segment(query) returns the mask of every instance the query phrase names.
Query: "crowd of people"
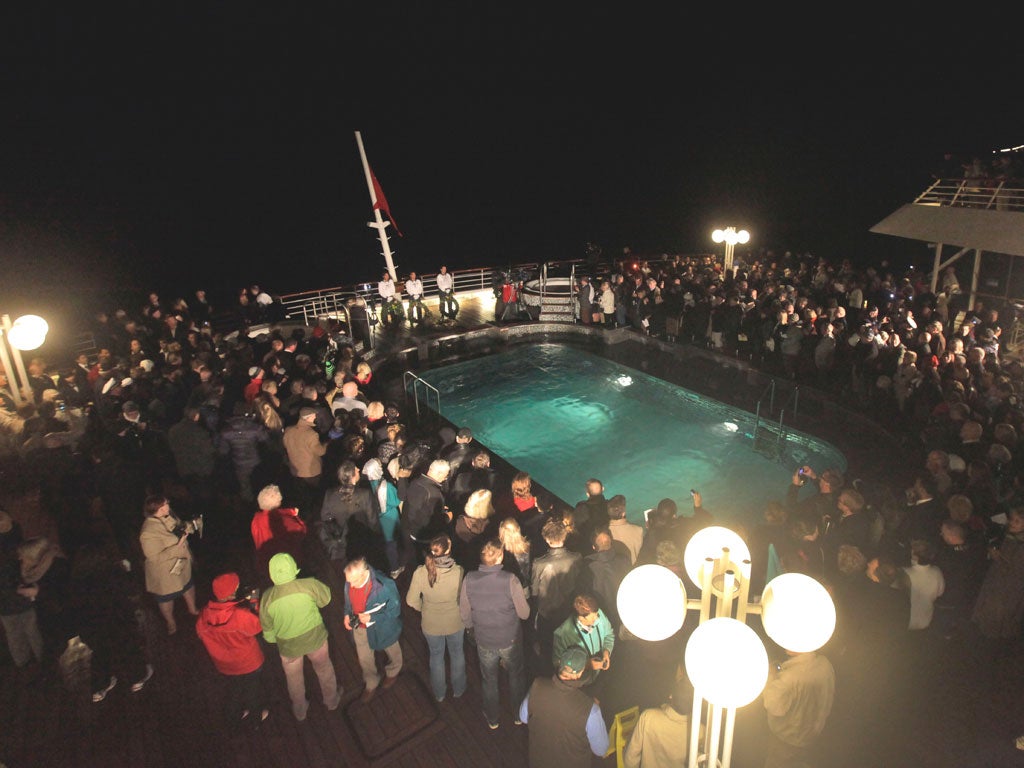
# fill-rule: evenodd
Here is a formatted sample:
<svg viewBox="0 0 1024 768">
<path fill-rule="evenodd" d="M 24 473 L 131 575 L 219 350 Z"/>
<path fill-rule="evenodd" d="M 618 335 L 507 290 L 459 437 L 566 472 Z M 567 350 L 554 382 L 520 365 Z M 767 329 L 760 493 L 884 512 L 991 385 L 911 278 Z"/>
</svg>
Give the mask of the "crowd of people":
<svg viewBox="0 0 1024 768">
<path fill-rule="evenodd" d="M 402 643 L 417 642 L 403 625 L 402 602 L 417 613 L 429 658 L 431 691 L 438 702 L 465 694 L 469 647 L 479 662 L 484 720 L 494 730 L 506 719 L 529 730 L 532 765 L 579 764 L 605 752 L 614 713 L 639 704 L 645 711 L 625 758 L 630 765 L 662 764 L 685 755 L 689 708 L 682 654 L 690 627 L 661 643 L 642 641 L 621 624 L 616 603 L 617 585 L 638 564 L 660 563 L 688 581 L 680 559 L 691 534 L 714 522 L 738 528 L 751 545 L 753 595 L 779 572 L 804 572 L 827 586 L 837 606 L 837 631 L 826 647 L 811 655 L 771 646 L 777 662 L 762 701 L 770 765 L 787 765 L 817 749 L 834 704 L 863 727 L 885 728 L 895 679 L 911 685 L 931 673 L 949 643 L 961 643 L 976 675 L 990 675 L 1024 620 L 1024 509 L 1020 481 L 1023 366 L 1006 355 L 999 311 L 965 304 L 952 267 L 932 294 L 925 276 L 831 264 L 822 258 L 766 255 L 726 274 L 710 260 L 677 258 L 651 264 L 625 259 L 593 276 L 602 290 L 581 291 L 580 322 L 630 327 L 672 342 L 701 344 L 829 392 L 841 402 L 870 408 L 902 433 L 920 464 L 910 487 L 893 487 L 887 478 L 847 478 L 834 467 L 800 467 L 788 488 L 767 489 L 763 521 L 716 521 L 697 493 L 686 513 L 671 498 L 646 511 L 644 527 L 628 522 L 628 500 L 593 477 L 581 484 L 585 497 L 573 505 L 536 495 L 528 472 L 501 473 L 468 428 L 426 431 L 408 418 L 344 334 L 321 328 L 225 339 L 183 301 L 164 313 L 154 293 L 143 312 L 105 315 L 98 357 L 81 356 L 51 372 L 42 357 L 31 360 L 27 402 L 18 408 L 0 379 L 5 476 L 13 486 L 39 487 L 42 510 L 55 524 L 57 539 L 22 537 L 16 520 L 1 514 L 0 611 L 9 652 L 17 667 L 54 665 L 73 636 L 92 648 L 92 699 L 99 704 L 122 678 L 137 694 L 153 676 L 135 610 L 151 604 L 172 636 L 188 620 L 229 685 L 228 717 L 259 725 L 272 711 L 262 672 L 267 652 L 276 645 L 294 718 L 304 720 L 310 705 L 301 671 L 308 656 L 328 711 L 342 700 L 320 609 L 339 599 L 363 675 L 365 703 L 393 685 L 403 669 Z M 220 554 L 243 541 L 252 563 L 225 570 Z M 312 552 L 319 553 L 344 580 L 344 596 L 334 595 Z M 508 675 L 509 702 L 499 700 L 501 674 Z M 195 546 L 206 552 L 201 570 L 192 568 Z"/>
</svg>

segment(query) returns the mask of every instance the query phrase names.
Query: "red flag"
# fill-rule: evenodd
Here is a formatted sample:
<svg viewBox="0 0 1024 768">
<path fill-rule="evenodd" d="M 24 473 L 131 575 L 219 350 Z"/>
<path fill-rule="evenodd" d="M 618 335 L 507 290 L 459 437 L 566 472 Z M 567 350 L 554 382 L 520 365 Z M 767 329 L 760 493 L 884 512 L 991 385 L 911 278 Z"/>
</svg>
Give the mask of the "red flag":
<svg viewBox="0 0 1024 768">
<path fill-rule="evenodd" d="M 380 209 L 386 215 L 393 225 L 397 234 L 401 237 L 402 235 L 390 211 L 387 200 L 379 183 L 371 168 L 370 172 L 373 185 L 374 194 L 376 201 L 373 207 L 374 210 Z"/>
</svg>

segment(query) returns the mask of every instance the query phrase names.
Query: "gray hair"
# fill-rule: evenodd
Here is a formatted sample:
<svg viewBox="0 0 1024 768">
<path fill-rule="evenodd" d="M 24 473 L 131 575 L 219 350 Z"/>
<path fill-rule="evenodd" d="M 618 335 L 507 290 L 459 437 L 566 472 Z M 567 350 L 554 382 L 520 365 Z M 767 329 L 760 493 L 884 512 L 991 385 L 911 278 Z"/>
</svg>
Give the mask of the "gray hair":
<svg viewBox="0 0 1024 768">
<path fill-rule="evenodd" d="M 438 459 L 431 462 L 427 471 L 427 475 L 438 482 L 442 482 L 450 472 L 451 468 L 448 461 L 442 459 Z"/>
<path fill-rule="evenodd" d="M 275 484 L 271 484 L 264 487 L 259 493 L 257 499 L 257 503 L 260 508 L 264 510 L 274 509 L 280 506 L 283 501 L 283 497 L 279 487 Z"/>
</svg>

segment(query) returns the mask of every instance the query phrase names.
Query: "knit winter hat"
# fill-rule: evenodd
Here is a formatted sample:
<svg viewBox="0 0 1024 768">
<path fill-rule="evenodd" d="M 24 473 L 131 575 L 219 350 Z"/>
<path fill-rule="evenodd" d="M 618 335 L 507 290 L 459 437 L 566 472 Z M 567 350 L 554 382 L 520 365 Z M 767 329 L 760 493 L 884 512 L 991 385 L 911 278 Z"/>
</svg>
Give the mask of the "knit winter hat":
<svg viewBox="0 0 1024 768">
<path fill-rule="evenodd" d="M 228 600 L 234 596 L 238 589 L 240 582 L 239 576 L 233 572 L 228 572 L 215 577 L 212 583 L 212 590 L 215 598 L 219 601 L 224 601 Z"/>
<path fill-rule="evenodd" d="M 490 490 L 484 489 L 480 489 L 473 492 L 467 500 L 465 504 L 464 510 L 466 517 L 474 519 L 486 519 L 492 516 L 494 512 L 492 501 L 492 494 Z"/>
</svg>

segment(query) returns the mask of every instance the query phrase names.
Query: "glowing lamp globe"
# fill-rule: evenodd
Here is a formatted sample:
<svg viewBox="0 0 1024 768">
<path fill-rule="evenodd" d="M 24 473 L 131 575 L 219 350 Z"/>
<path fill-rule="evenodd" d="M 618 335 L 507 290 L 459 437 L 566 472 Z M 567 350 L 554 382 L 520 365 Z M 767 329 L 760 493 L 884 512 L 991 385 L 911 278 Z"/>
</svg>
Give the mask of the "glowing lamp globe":
<svg viewBox="0 0 1024 768">
<path fill-rule="evenodd" d="M 8 332 L 8 337 L 12 346 L 18 350 L 27 351 L 36 349 L 42 345 L 49 329 L 45 319 L 35 315 L 26 315 L 16 319 Z"/>
<path fill-rule="evenodd" d="M 744 244 L 748 242 L 750 238 L 750 233 L 745 230 L 740 230 L 737 234 L 737 243 Z"/>
<path fill-rule="evenodd" d="M 834 602 L 825 587 L 810 576 L 798 573 L 786 573 L 776 577 L 766 585 L 762 598 L 762 623 L 768 636 L 786 650 L 796 652 L 810 652 L 822 647 L 833 634 L 836 622 L 836 612 Z"/>
<path fill-rule="evenodd" d="M 719 229 L 715 229 L 712 234 L 712 240 L 716 243 L 720 243 L 724 241 L 726 237 L 725 231 Z"/>
<path fill-rule="evenodd" d="M 745 706 L 759 695 L 767 682 L 769 667 L 767 651 L 755 631 L 742 622 L 727 616 L 709 620 L 698 626 L 691 635 L 685 650 L 684 662 L 689 679 L 698 693 L 713 704 L 729 708 Z"/>
<path fill-rule="evenodd" d="M 744 541 L 736 532 L 722 526 L 710 526 L 699 531 L 690 539 L 684 551 L 684 566 L 687 574 L 694 584 L 701 585 L 700 574 L 706 558 L 716 559 L 721 557 L 723 548 L 729 548 L 730 559 L 737 563 L 750 559 L 749 549 Z"/>
<path fill-rule="evenodd" d="M 683 626 L 686 610 L 686 599 L 684 585 L 677 575 L 663 566 L 654 563 L 633 568 L 621 582 L 617 594 L 617 608 L 622 622 L 631 633 L 644 640 L 655 641 L 666 639 L 674 634 Z"/>
</svg>

